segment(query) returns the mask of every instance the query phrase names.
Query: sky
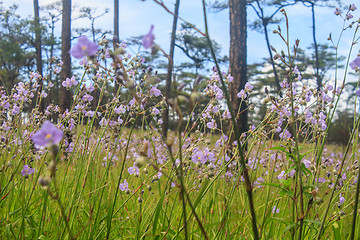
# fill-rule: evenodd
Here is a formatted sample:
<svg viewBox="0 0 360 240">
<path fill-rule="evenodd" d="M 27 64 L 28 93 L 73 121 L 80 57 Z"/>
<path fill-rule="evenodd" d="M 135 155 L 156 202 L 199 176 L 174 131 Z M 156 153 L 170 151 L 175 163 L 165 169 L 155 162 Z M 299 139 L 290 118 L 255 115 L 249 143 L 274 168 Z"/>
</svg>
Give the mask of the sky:
<svg viewBox="0 0 360 240">
<path fill-rule="evenodd" d="M 161 7 L 151 0 L 142 1 L 138 0 L 119 0 L 120 9 L 119 30 L 120 39 L 125 39 L 134 36 L 146 35 L 152 23 L 154 26 L 155 41 L 167 52 L 169 48 L 170 36 L 172 25 L 172 16 Z M 295 43 L 295 39 L 300 39 L 300 47 L 304 49 L 308 48 L 312 42 L 311 21 L 311 10 L 301 4 L 286 8 L 289 19 L 291 43 Z M 328 43 L 327 39 L 330 33 L 332 33 L 333 39 L 337 39 L 342 28 L 342 19 L 338 16 L 334 16 L 334 8 L 316 8 L 316 15 L 317 31 L 316 35 L 318 43 Z M 216 13 L 212 11 L 208 10 L 209 33 L 211 37 L 222 46 L 222 54 L 229 56 L 229 14 L 228 10 Z M 72 6 L 96 8 L 98 13 L 102 13 L 105 9 L 109 9 L 109 13 L 98 19 L 95 23 L 95 27 L 111 31 L 113 28 L 113 0 L 72 0 Z M 263 58 L 268 57 L 264 35 L 249 29 L 247 41 L 248 49 L 248 63 L 252 63 L 261 62 Z M 204 29 L 202 9 L 202 0 L 182 0 L 180 3 L 180 16 L 200 29 Z M 5 7 L 15 3 L 19 6 L 18 13 L 22 16 L 33 16 L 33 0 L 2 0 Z M 352 30 L 344 33 L 342 43 L 339 48 L 339 53 L 346 56 L 351 45 Z M 285 45 L 281 42 L 279 37 L 271 32 L 278 27 L 276 24 L 270 26 L 269 33 L 271 44 L 277 49 L 285 49 Z M 73 21 L 72 27 L 89 27 L 90 23 L 87 19 Z M 257 18 L 256 17 L 252 8 L 248 7 L 247 11 L 249 23 Z M 175 64 L 186 60 L 184 56 L 177 51 L 175 57 Z M 175 0 L 163 0 L 166 6 L 173 10 Z M 39 0 L 40 8 L 55 1 L 52 0 Z M 353 13 L 355 19 L 359 19 L 360 13 L 359 9 Z M 285 32 L 285 22 L 281 20 L 280 25 Z M 343 0 L 344 5 L 350 5 L 351 0 Z M 353 57 L 358 51 L 360 46 L 355 46 Z M 282 15 L 278 13 L 276 18 L 283 19 Z M 58 26 L 58 31 L 60 31 L 60 22 Z"/>
</svg>

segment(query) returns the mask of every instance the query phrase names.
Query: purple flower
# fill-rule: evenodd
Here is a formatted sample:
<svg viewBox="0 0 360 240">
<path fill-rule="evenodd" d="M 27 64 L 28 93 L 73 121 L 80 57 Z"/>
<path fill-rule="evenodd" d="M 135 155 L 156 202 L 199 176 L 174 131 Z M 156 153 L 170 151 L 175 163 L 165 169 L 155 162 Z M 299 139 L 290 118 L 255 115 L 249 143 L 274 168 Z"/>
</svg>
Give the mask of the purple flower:
<svg viewBox="0 0 360 240">
<path fill-rule="evenodd" d="M 91 102 L 93 99 L 94 98 L 90 95 L 88 94 L 85 94 L 82 98 L 83 101 L 87 101 Z"/>
<path fill-rule="evenodd" d="M 323 183 L 327 180 L 324 178 L 319 178 L 318 181 L 319 183 Z"/>
<path fill-rule="evenodd" d="M 242 89 L 237 95 L 237 97 L 243 99 L 247 97 L 247 94 L 246 94 L 244 89 Z"/>
<path fill-rule="evenodd" d="M 355 70 L 360 67 L 360 57 L 359 56 L 357 57 L 349 64 L 352 69 Z"/>
<path fill-rule="evenodd" d="M 9 102 L 6 101 L 3 105 L 4 109 L 8 109 L 11 105 L 10 106 Z"/>
<path fill-rule="evenodd" d="M 223 92 L 218 86 L 214 85 L 213 89 L 215 96 L 217 100 L 221 100 L 223 97 Z"/>
<path fill-rule="evenodd" d="M 33 79 L 35 78 L 36 79 L 40 77 L 39 73 L 37 72 L 33 73 L 35 72 L 30 72 L 30 78 Z"/>
<path fill-rule="evenodd" d="M 204 151 L 204 155 L 206 159 L 206 161 L 209 160 L 207 161 L 211 162 L 216 159 L 215 158 L 215 157 L 214 153 L 210 152 L 211 151 L 207 148 L 205 148 Z"/>
<path fill-rule="evenodd" d="M 215 106 L 213 106 L 212 109 L 213 113 L 217 113 L 219 111 L 219 107 Z"/>
<path fill-rule="evenodd" d="M 100 123 L 99 121 L 100 126 L 107 126 L 109 122 L 104 116 L 100 121 Z"/>
<path fill-rule="evenodd" d="M 197 162 L 204 163 L 206 162 L 206 157 L 204 155 L 203 151 L 198 151 L 192 156 L 191 160 L 196 164 Z"/>
<path fill-rule="evenodd" d="M 351 4 L 349 10 L 354 11 L 358 8 L 354 5 L 356 4 Z"/>
<path fill-rule="evenodd" d="M 309 168 L 311 166 L 311 162 L 309 160 L 305 159 L 303 161 L 302 159 L 302 163 L 306 166 L 304 167 Z"/>
<path fill-rule="evenodd" d="M 356 89 L 356 94 L 360 99 L 360 89 L 359 89 L 357 91 Z"/>
<path fill-rule="evenodd" d="M 130 188 L 128 188 L 128 184 L 126 180 L 127 179 L 124 179 L 124 183 L 121 183 L 119 186 L 120 190 L 122 191 L 126 191 Z"/>
<path fill-rule="evenodd" d="M 340 208 L 345 201 L 345 199 L 342 195 L 342 193 L 340 193 L 339 202 L 338 208 L 339 207 Z"/>
<path fill-rule="evenodd" d="M 223 119 L 224 118 L 230 119 L 231 118 L 231 114 L 230 114 L 229 110 L 225 110 L 222 115 Z"/>
<path fill-rule="evenodd" d="M 126 111 L 126 109 L 123 105 L 119 105 L 121 106 L 114 108 L 114 110 L 116 114 L 125 113 Z"/>
<path fill-rule="evenodd" d="M 298 75 L 298 80 L 300 81 L 302 78 L 301 74 L 297 66 L 297 64 L 294 68 L 293 72 Z"/>
<path fill-rule="evenodd" d="M 88 111 L 85 113 L 85 116 L 89 117 L 93 117 L 95 112 L 96 111 L 90 111 L 92 110 Z"/>
<path fill-rule="evenodd" d="M 137 168 L 135 161 L 133 167 L 129 167 L 128 170 L 129 174 L 132 175 L 132 174 L 139 175 L 140 171 L 138 167 Z"/>
<path fill-rule="evenodd" d="M 70 51 L 71 55 L 76 58 L 79 59 L 83 58 L 85 56 L 89 57 L 95 55 L 98 49 L 98 45 L 95 43 L 91 41 L 90 42 L 86 36 L 80 36 L 77 43 Z"/>
<path fill-rule="evenodd" d="M 245 91 L 247 92 L 251 92 L 253 88 L 253 84 L 252 86 L 248 81 L 245 85 Z"/>
<path fill-rule="evenodd" d="M 160 170 L 157 174 L 157 178 L 160 179 L 163 174 L 161 171 L 161 167 Z"/>
<path fill-rule="evenodd" d="M 311 121 L 312 117 L 312 114 L 307 108 L 304 113 L 305 115 L 305 123 L 307 123 Z"/>
<path fill-rule="evenodd" d="M 276 177 L 279 179 L 285 179 L 286 178 L 285 173 L 285 171 L 281 171 L 281 173 Z"/>
<path fill-rule="evenodd" d="M 216 122 L 213 118 L 211 121 L 206 124 L 206 126 L 210 129 L 214 130 L 217 126 Z"/>
<path fill-rule="evenodd" d="M 21 172 L 22 176 L 25 176 L 33 174 L 35 171 L 35 169 L 31 168 L 27 165 L 24 165 L 23 170 Z"/>
<path fill-rule="evenodd" d="M 160 112 L 155 106 L 152 110 L 152 112 L 154 115 L 158 115 Z"/>
<path fill-rule="evenodd" d="M 90 92 L 90 93 L 94 91 L 95 87 L 94 89 L 94 86 L 90 85 L 92 86 L 90 86 L 85 90 L 89 92 Z"/>
<path fill-rule="evenodd" d="M 334 12 L 334 13 L 336 16 L 341 15 L 341 11 L 337 8 L 336 9 Z"/>
<path fill-rule="evenodd" d="M 281 133 L 279 135 L 281 139 L 289 139 L 291 137 L 291 133 L 286 129 Z"/>
<path fill-rule="evenodd" d="M 62 82 L 62 86 L 66 88 L 71 88 L 72 86 L 76 86 L 78 83 L 79 82 L 75 80 L 75 76 L 72 76 L 70 80 L 70 78 L 66 78 L 66 80 Z"/>
<path fill-rule="evenodd" d="M 290 86 L 289 85 L 286 80 L 283 80 L 280 84 L 280 85 L 282 88 L 286 88 Z"/>
<path fill-rule="evenodd" d="M 41 129 L 32 136 L 31 138 L 34 143 L 37 147 L 44 147 L 50 144 L 58 144 L 61 140 L 63 137 L 63 131 L 55 127 L 55 125 L 49 121 L 45 121 Z"/>
<path fill-rule="evenodd" d="M 20 110 L 20 109 L 21 108 L 16 105 L 15 104 L 11 112 L 12 115 L 16 115 L 19 114 Z"/>
<path fill-rule="evenodd" d="M 351 13 L 347 13 L 346 16 L 347 21 L 348 20 L 353 18 L 353 15 Z"/>
<path fill-rule="evenodd" d="M 148 49 L 152 47 L 154 39 L 153 30 L 154 26 L 152 24 L 150 30 L 142 39 L 142 44 L 146 50 L 147 49 Z"/>
<path fill-rule="evenodd" d="M 150 96 L 154 96 L 157 97 L 161 95 L 161 91 L 159 89 L 158 90 L 156 86 L 152 86 L 150 90 Z"/>
<path fill-rule="evenodd" d="M 88 61 L 87 58 L 84 57 L 84 58 L 79 61 L 79 65 L 83 65 L 84 66 L 88 65 Z"/>
<path fill-rule="evenodd" d="M 280 209 L 278 207 L 277 209 L 275 205 L 272 210 L 272 213 L 279 213 Z"/>
</svg>

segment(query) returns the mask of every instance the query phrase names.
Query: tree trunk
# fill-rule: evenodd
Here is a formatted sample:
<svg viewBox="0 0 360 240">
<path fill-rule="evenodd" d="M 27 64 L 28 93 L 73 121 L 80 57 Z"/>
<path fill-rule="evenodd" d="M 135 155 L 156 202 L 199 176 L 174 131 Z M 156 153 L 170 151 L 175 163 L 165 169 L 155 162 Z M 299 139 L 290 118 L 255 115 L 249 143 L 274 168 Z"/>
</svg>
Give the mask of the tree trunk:
<svg viewBox="0 0 360 240">
<path fill-rule="evenodd" d="M 174 52 L 175 46 L 175 42 L 177 23 L 180 0 L 176 0 L 173 21 L 172 31 L 170 47 L 170 52 L 169 57 L 170 57 L 167 70 L 167 74 L 165 92 L 165 96 L 167 102 L 170 99 L 171 85 L 173 66 Z M 169 125 L 169 108 L 167 107 L 163 109 L 162 118 L 163 121 L 162 126 L 162 133 L 164 138 L 168 137 L 167 136 L 168 129 Z"/>
<path fill-rule="evenodd" d="M 40 25 L 39 8 L 39 4 L 38 0 L 34 0 L 33 2 L 34 8 L 34 18 L 35 36 L 35 40 L 36 58 L 37 71 L 41 76 L 42 77 L 38 79 L 39 89 L 38 91 L 40 95 L 43 89 L 43 77 L 42 79 L 43 73 L 42 55 L 41 44 L 41 32 Z M 42 112 L 44 111 L 44 100 L 42 100 L 38 109 Z"/>
<path fill-rule="evenodd" d="M 319 73 L 320 68 L 319 63 L 318 44 L 317 45 L 316 35 L 316 31 L 315 12 L 315 3 L 312 2 L 311 4 L 312 14 L 312 29 L 314 45 L 315 57 L 315 72 L 317 84 L 317 90 L 319 94 L 322 88 L 322 78 Z"/>
<path fill-rule="evenodd" d="M 114 30 L 113 41 L 114 49 L 116 49 L 117 45 L 118 42 L 119 44 L 119 0 L 114 0 Z"/>
<path fill-rule="evenodd" d="M 71 59 L 70 55 L 71 41 L 71 0 L 63 0 L 62 3 L 63 3 L 62 26 L 62 49 L 61 47 L 62 54 L 62 58 L 63 64 L 61 72 L 61 77 L 60 75 L 61 82 L 66 80 L 66 78 L 71 78 Z M 72 95 L 70 91 L 61 85 L 60 94 L 60 101 L 61 111 L 64 112 L 65 110 L 70 108 L 71 101 Z"/>
<path fill-rule="evenodd" d="M 229 0 L 230 22 L 230 66 L 229 70 L 231 75 L 232 75 L 233 79 L 229 86 L 230 99 L 233 105 L 234 111 L 238 111 L 240 107 L 240 114 L 237 118 L 239 126 L 240 133 L 248 132 L 248 116 L 247 105 L 244 101 L 240 106 L 240 100 L 237 96 L 238 92 L 242 89 L 244 89 L 245 85 L 247 82 L 247 42 L 246 44 L 247 36 L 247 28 L 246 5 L 246 0 Z"/>
<path fill-rule="evenodd" d="M 114 51 L 115 51 L 119 42 L 119 0 L 114 0 L 114 30 L 113 41 L 113 45 Z M 119 84 L 117 80 L 115 78 L 114 85 L 114 94 L 115 96 L 119 88 Z"/>
</svg>

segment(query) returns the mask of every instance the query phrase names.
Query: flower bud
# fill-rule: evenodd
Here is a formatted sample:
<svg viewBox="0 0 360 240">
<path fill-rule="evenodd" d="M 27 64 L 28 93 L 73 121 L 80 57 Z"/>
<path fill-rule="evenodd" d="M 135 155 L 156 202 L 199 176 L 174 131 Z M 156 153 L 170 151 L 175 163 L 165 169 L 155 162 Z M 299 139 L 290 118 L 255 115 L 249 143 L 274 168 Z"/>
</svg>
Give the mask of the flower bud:
<svg viewBox="0 0 360 240">
<path fill-rule="evenodd" d="M 51 161 L 48 168 L 52 176 L 55 172 L 56 170 L 56 164 L 53 160 L 52 163 Z"/>
<path fill-rule="evenodd" d="M 190 99 L 192 103 L 196 103 L 200 101 L 202 97 L 201 93 L 196 91 L 194 93 L 193 91 L 190 95 Z"/>
<path fill-rule="evenodd" d="M 119 55 L 125 54 L 126 52 L 124 48 L 120 47 L 116 48 L 116 49 L 113 54 L 116 56 Z"/>
<path fill-rule="evenodd" d="M 146 165 L 147 161 L 147 157 L 140 155 L 135 161 L 136 166 L 139 168 L 140 168 L 145 165 Z"/>
<path fill-rule="evenodd" d="M 51 181 L 52 180 L 48 177 L 44 177 L 40 176 L 38 180 L 38 182 L 42 187 L 46 187 L 50 185 Z"/>
</svg>

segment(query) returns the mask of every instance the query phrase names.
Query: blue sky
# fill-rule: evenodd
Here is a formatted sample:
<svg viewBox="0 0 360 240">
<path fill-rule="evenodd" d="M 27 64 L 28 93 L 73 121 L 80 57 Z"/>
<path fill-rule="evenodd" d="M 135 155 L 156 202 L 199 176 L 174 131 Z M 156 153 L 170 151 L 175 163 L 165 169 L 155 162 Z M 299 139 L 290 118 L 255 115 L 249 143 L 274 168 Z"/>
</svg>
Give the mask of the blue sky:
<svg viewBox="0 0 360 240">
<path fill-rule="evenodd" d="M 152 23 L 155 26 L 154 31 L 156 41 L 166 52 L 169 48 L 170 35 L 172 23 L 172 16 L 154 2 L 150 0 L 143 1 L 137 0 L 120 0 L 120 38 L 123 39 L 133 36 L 138 36 L 147 33 Z M 311 10 L 300 4 L 286 8 L 290 22 L 290 36 L 293 43 L 296 39 L 300 39 L 300 47 L 305 49 L 312 43 L 311 22 Z M 342 27 L 342 22 L 341 18 L 333 14 L 334 9 L 328 8 L 316 8 L 317 36 L 318 43 L 327 43 L 327 38 L 330 32 L 335 40 Z M 222 54 L 228 55 L 229 49 L 229 24 L 228 9 L 218 13 L 208 11 L 209 23 L 210 27 L 209 31 L 212 38 L 216 40 L 222 47 Z M 89 7 L 96 8 L 99 13 L 104 11 L 107 7 L 110 9 L 109 13 L 97 20 L 95 24 L 97 28 L 101 28 L 105 30 L 112 30 L 113 26 L 113 0 L 73 0 L 73 5 L 80 7 Z M 268 54 L 263 34 L 248 29 L 248 63 L 260 62 L 262 58 L 268 57 Z M 194 24 L 200 29 L 204 29 L 201 0 L 182 0 L 180 4 L 180 16 L 186 20 Z M 32 16 L 33 12 L 33 0 L 5 0 L 4 5 L 8 6 L 15 3 L 19 5 L 19 13 L 23 16 Z M 351 35 L 346 31 L 344 37 L 343 41 L 339 49 L 341 54 L 346 55 L 348 50 L 351 45 Z M 271 33 L 273 29 L 277 29 L 277 25 L 270 25 L 270 41 L 277 49 L 281 49 L 285 47 L 280 41 L 278 36 Z M 89 27 L 91 22 L 84 20 L 77 20 L 73 22 L 72 27 Z M 253 21 L 256 17 L 252 9 L 248 7 L 248 17 L 249 21 Z M 174 0 L 164 0 L 164 3 L 172 10 L 174 7 Z M 39 0 L 40 7 L 55 1 L 52 0 Z M 178 63 L 185 60 L 185 57 L 178 54 L 174 60 Z M 360 10 L 353 13 L 354 19 L 358 19 Z M 344 0 L 343 3 L 349 5 L 352 1 Z M 285 31 L 285 24 L 283 20 L 280 24 Z M 355 52 L 359 50 L 359 46 L 355 46 Z M 277 18 L 283 18 L 279 12 Z M 57 29 L 60 31 L 60 24 Z"/>
</svg>

